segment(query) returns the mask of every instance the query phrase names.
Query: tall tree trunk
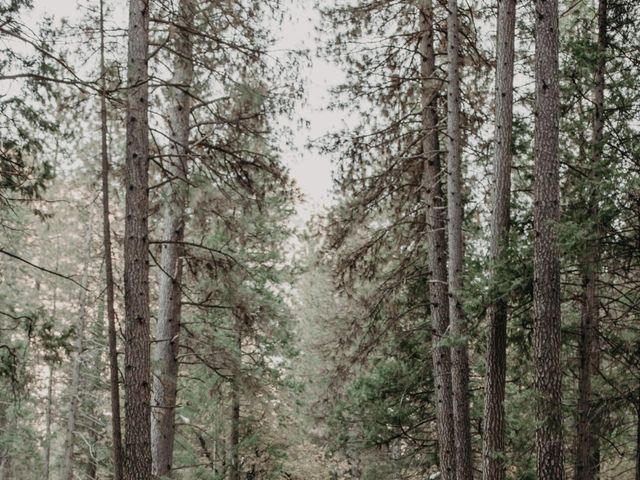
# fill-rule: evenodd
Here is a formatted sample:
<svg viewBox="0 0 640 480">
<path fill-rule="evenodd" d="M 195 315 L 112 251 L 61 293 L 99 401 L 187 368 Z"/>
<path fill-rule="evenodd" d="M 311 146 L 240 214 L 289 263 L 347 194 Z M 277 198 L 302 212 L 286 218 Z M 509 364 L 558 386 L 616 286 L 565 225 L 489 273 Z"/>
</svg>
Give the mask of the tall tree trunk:
<svg viewBox="0 0 640 480">
<path fill-rule="evenodd" d="M 54 374 L 53 365 L 53 361 L 49 365 L 49 371 L 47 391 L 46 425 L 45 436 L 46 434 L 45 459 L 45 480 L 49 480 L 51 475 L 51 432 L 53 420 L 52 417 L 53 393 Z M 51 317 L 55 323 L 56 322 L 57 308 L 57 284 L 54 285 L 52 304 L 52 312 Z M 59 263 L 58 255 L 56 255 L 55 271 L 58 271 Z M 59 242 L 57 246 L 59 248 Z"/>
<path fill-rule="evenodd" d="M 87 290 L 82 289 L 80 293 L 78 318 L 76 322 L 76 338 L 73 354 L 71 376 L 71 383 L 69 389 L 69 409 L 67 417 L 67 427 L 65 436 L 62 480 L 73 480 L 74 449 L 76 425 L 78 411 L 80 376 L 80 371 L 84 346 L 84 338 L 86 321 L 88 294 Z M 85 236 L 85 244 L 87 249 L 85 254 L 82 283 L 86 289 L 88 282 L 88 273 L 91 254 L 92 220 L 92 213 L 89 211 L 89 218 L 87 222 Z"/>
<path fill-rule="evenodd" d="M 591 164 L 589 170 L 588 215 L 595 223 L 595 228 L 586 246 L 582 263 L 583 303 L 582 307 L 579 348 L 580 365 L 578 382 L 577 433 L 575 479 L 580 480 L 593 480 L 599 477 L 599 413 L 593 406 L 592 383 L 593 372 L 597 372 L 600 364 L 599 323 L 599 300 L 597 288 L 600 259 L 600 235 L 598 195 L 598 173 L 602 159 L 604 120 L 604 100 L 607 36 L 607 0 L 600 0 L 598 7 L 598 23 L 597 60 L 594 78 L 593 98 L 594 108 L 592 131 L 592 149 Z"/>
<path fill-rule="evenodd" d="M 124 479 L 129 480 L 150 480 L 152 472 L 150 437 L 151 409 L 150 404 L 150 342 L 148 232 L 149 203 L 148 198 L 149 141 L 148 134 L 148 44 L 149 12 L 148 0 L 131 0 L 129 13 L 127 130 L 126 135 L 126 205 L 124 251 L 125 343 L 125 449 Z"/>
<path fill-rule="evenodd" d="M 152 442 L 153 471 L 156 476 L 169 475 L 171 470 L 175 429 L 175 414 L 177 391 L 179 337 L 181 316 L 181 289 L 185 210 L 187 202 L 187 189 L 186 178 L 188 173 L 187 158 L 189 150 L 189 120 L 191 105 L 190 89 L 193 77 L 193 67 L 191 33 L 193 26 L 194 7 L 192 0 L 181 0 L 180 4 L 175 38 L 174 73 L 171 83 L 169 125 L 173 154 L 169 175 L 175 179 L 170 185 L 171 190 L 165 201 L 164 214 L 163 241 L 167 242 L 162 245 L 161 268 L 159 275 L 159 307 L 155 333 L 153 392 L 153 413 L 151 434 Z"/>
<path fill-rule="evenodd" d="M 535 118 L 534 214 L 534 334 L 535 380 L 537 411 L 536 445 L 538 478 L 544 480 L 561 480 L 564 476 L 562 433 L 561 376 L 561 362 L 560 261 L 557 229 L 560 215 L 559 196 L 559 164 L 558 151 L 559 129 L 559 72 L 558 67 L 559 35 L 558 0 L 536 0 L 536 29 L 535 71 L 536 81 Z"/>
<path fill-rule="evenodd" d="M 448 50 L 447 138 L 447 167 L 448 247 L 449 259 L 448 266 L 450 331 L 455 343 L 451 349 L 452 388 L 456 461 L 456 480 L 471 480 L 473 476 L 469 406 L 469 373 L 465 318 L 462 302 L 464 249 L 462 233 L 463 214 L 461 157 L 462 153 L 460 119 L 460 77 L 458 9 L 457 0 L 448 0 L 447 40 Z"/>
<path fill-rule="evenodd" d="M 45 474 L 44 476 L 45 480 L 50 480 L 51 452 L 51 438 L 52 416 L 53 390 L 53 365 L 49 364 L 49 370 L 47 392 L 46 424 L 45 435 L 46 442 L 45 449 Z"/>
<path fill-rule="evenodd" d="M 240 457 L 239 453 L 240 435 L 240 380 L 242 360 L 242 339 L 240 330 L 239 320 L 236 327 L 237 331 L 237 357 L 232 378 L 231 387 L 231 412 L 230 445 L 229 444 L 231 459 L 229 480 L 240 480 Z"/>
<path fill-rule="evenodd" d="M 444 204 L 437 123 L 437 100 L 442 82 L 436 78 L 434 43 L 433 8 L 431 0 L 422 0 L 419 9 L 421 37 L 420 45 L 422 85 L 421 99 L 422 115 L 422 146 L 424 159 L 423 184 L 423 200 L 425 204 L 425 223 L 428 254 L 430 311 L 433 331 L 432 346 L 433 373 L 436 396 L 436 414 L 439 444 L 440 468 L 443 480 L 455 480 L 456 471 L 455 452 L 455 441 L 451 376 L 451 360 L 449 347 L 443 345 L 442 340 L 449 326 L 449 307 L 447 287 L 447 260 L 445 234 L 445 222 L 443 216 Z"/>
<path fill-rule="evenodd" d="M 100 60 L 101 82 L 101 162 L 103 222 L 103 237 L 106 283 L 106 299 L 108 330 L 111 413 L 112 437 L 112 456 L 114 476 L 114 480 L 123 480 L 123 468 L 124 464 L 122 446 L 121 420 L 120 414 L 119 375 L 118 369 L 117 336 L 115 321 L 114 292 L 114 284 L 111 245 L 111 234 L 109 212 L 109 166 L 107 134 L 106 74 L 105 53 L 104 16 L 104 0 L 100 0 Z"/>
<path fill-rule="evenodd" d="M 502 292 L 497 287 L 500 281 L 499 274 L 499 266 L 505 262 L 510 224 L 510 212 L 512 145 L 514 49 L 516 10 L 516 0 L 498 0 L 498 9 L 496 49 L 495 139 L 494 177 L 493 182 L 493 206 L 491 224 L 491 262 L 492 302 L 488 305 L 487 314 L 488 331 L 486 364 L 483 439 L 483 480 L 505 480 L 505 422 L 504 401 L 505 397 L 507 326 L 508 315 L 507 302 Z"/>
</svg>

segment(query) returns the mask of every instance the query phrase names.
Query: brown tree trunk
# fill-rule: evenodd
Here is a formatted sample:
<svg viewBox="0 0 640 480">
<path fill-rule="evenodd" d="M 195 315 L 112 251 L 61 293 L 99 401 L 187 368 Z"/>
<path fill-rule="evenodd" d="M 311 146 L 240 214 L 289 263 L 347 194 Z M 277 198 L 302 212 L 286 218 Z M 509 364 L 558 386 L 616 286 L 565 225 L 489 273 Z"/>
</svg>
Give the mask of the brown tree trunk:
<svg viewBox="0 0 640 480">
<path fill-rule="evenodd" d="M 437 100 L 441 83 L 436 77 L 434 44 L 433 8 L 431 0 L 422 0 L 419 9 L 421 37 L 420 45 L 422 82 L 421 89 L 422 125 L 424 166 L 423 175 L 423 200 L 425 204 L 425 223 L 428 254 L 430 311 L 433 331 L 432 346 L 433 373 L 436 398 L 436 414 L 439 444 L 440 468 L 443 480 L 455 480 L 456 471 L 455 460 L 455 441 L 452 394 L 450 349 L 442 341 L 449 326 L 449 305 L 447 287 L 447 260 L 445 236 L 444 204 L 437 123 Z"/>
<path fill-rule="evenodd" d="M 111 413 L 112 437 L 112 456 L 114 476 L 114 480 L 123 480 L 123 462 L 119 385 L 119 379 L 117 349 L 117 335 L 115 322 L 114 287 L 109 209 L 109 165 L 107 135 L 106 74 L 105 55 L 104 14 L 104 0 L 100 0 L 100 55 L 101 87 L 101 147 L 103 230 L 103 237 L 106 283 L 106 299 L 108 330 Z"/>
<path fill-rule="evenodd" d="M 505 262 L 510 224 L 510 210 L 512 147 L 514 45 L 515 36 L 516 0 L 498 0 L 498 9 L 496 49 L 495 139 L 495 149 L 493 191 L 493 206 L 491 224 L 491 265 L 492 301 L 488 306 L 487 315 L 488 329 L 485 386 L 483 437 L 483 480 L 505 480 L 505 415 L 504 408 L 506 373 L 506 355 L 508 311 L 506 298 L 497 286 L 500 282 L 499 274 L 500 266 Z"/>
<path fill-rule="evenodd" d="M 463 212 L 461 159 L 462 153 L 460 119 L 460 77 L 458 9 L 457 0 L 448 0 L 447 40 L 448 52 L 447 133 L 447 167 L 448 247 L 449 259 L 448 268 L 450 332 L 454 342 L 451 351 L 451 369 L 456 461 L 456 480 L 473 480 L 469 406 L 469 372 L 465 317 L 462 303 L 464 247 L 462 233 Z"/>
<path fill-rule="evenodd" d="M 604 120 L 604 97 L 607 39 L 607 0 L 600 0 L 598 7 L 598 33 L 597 52 L 598 56 L 594 78 L 593 98 L 594 108 L 592 131 L 592 151 L 591 164 L 589 169 L 588 214 L 595 223 L 595 228 L 586 246 L 581 267 L 583 284 L 581 321 L 579 347 L 580 366 L 578 378 L 577 436 L 575 476 L 576 480 L 593 480 L 599 477 L 599 413 L 593 406 L 592 383 L 592 374 L 598 371 L 600 362 L 599 325 L 599 300 L 597 288 L 600 259 L 600 238 L 598 194 L 598 173 L 602 159 Z"/>
<path fill-rule="evenodd" d="M 124 478 L 128 480 L 150 480 L 152 468 L 150 438 L 151 411 L 150 406 L 150 342 L 148 232 L 149 203 L 148 198 L 149 141 L 148 134 L 148 45 L 149 11 L 148 0 L 131 0 L 129 13 L 127 129 L 126 136 L 126 201 L 124 246 L 125 348 L 125 449 Z"/>
<path fill-rule="evenodd" d="M 560 262 L 557 229 L 560 215 L 559 194 L 559 160 L 558 155 L 559 123 L 559 78 L 558 63 L 559 41 L 558 35 L 559 21 L 557 0 L 536 0 L 536 29 L 535 71 L 536 81 L 535 118 L 534 212 L 534 330 L 535 380 L 537 411 L 536 445 L 538 478 L 542 480 L 561 480 L 564 476 L 564 464 L 562 439 L 561 362 Z"/>
<path fill-rule="evenodd" d="M 163 241 L 167 242 L 162 245 L 161 268 L 159 275 L 159 307 L 155 333 L 153 393 L 153 414 L 151 430 L 153 466 L 154 475 L 161 476 L 169 475 L 171 470 L 175 429 L 175 413 L 177 393 L 179 335 L 181 315 L 181 289 L 185 210 L 187 201 L 186 178 L 188 174 L 187 160 L 189 149 L 189 119 L 191 107 L 190 89 L 193 77 L 193 67 L 191 33 L 193 26 L 194 7 L 192 0 L 181 0 L 179 13 L 175 23 L 179 26 L 176 31 L 175 40 L 174 73 L 171 83 L 169 125 L 173 153 L 169 175 L 177 180 L 169 184 L 171 190 L 165 201 L 164 214 Z"/>
</svg>

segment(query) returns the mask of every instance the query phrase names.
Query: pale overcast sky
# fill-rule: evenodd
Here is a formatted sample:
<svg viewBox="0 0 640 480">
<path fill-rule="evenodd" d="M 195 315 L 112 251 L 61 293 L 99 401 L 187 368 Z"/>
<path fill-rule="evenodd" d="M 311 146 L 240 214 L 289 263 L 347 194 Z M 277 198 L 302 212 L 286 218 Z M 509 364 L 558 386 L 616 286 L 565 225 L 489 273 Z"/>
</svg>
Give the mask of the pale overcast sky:
<svg viewBox="0 0 640 480">
<path fill-rule="evenodd" d="M 342 124 L 342 114 L 325 110 L 328 100 L 328 89 L 344 76 L 337 67 L 323 60 L 315 58 L 314 54 L 317 47 L 317 36 L 315 28 L 319 23 L 319 14 L 314 7 L 314 0 L 289 0 L 288 4 L 291 17 L 274 33 L 277 39 L 276 50 L 287 49 L 309 49 L 311 53 L 311 66 L 305 67 L 302 73 L 306 91 L 305 99 L 294 114 L 294 118 L 301 118 L 311 123 L 308 128 L 302 127 L 295 121 L 291 126 L 294 133 L 294 149 L 283 146 L 283 159 L 290 169 L 306 199 L 298 208 L 299 213 L 295 223 L 300 227 L 313 214 L 319 212 L 330 200 L 331 178 L 331 165 L 329 159 L 305 148 L 310 140 L 318 138 Z M 31 19 L 36 20 L 49 13 L 58 19 L 65 17 L 76 20 L 82 12 L 76 0 L 35 0 Z M 126 26 L 126 8 L 122 0 L 105 0 L 108 5 L 118 4 L 116 17 L 121 16 L 117 21 Z M 83 0 L 82 4 L 86 5 L 91 2 Z"/>
</svg>

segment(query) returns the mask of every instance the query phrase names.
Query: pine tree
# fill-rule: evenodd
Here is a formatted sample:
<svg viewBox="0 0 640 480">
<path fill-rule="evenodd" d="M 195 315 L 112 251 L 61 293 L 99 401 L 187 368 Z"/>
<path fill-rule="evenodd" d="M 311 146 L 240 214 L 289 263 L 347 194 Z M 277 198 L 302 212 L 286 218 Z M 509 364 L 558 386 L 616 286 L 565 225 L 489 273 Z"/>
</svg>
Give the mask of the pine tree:
<svg viewBox="0 0 640 480">
<path fill-rule="evenodd" d="M 564 463 L 562 439 L 562 399 L 561 371 L 560 261 L 557 229 L 560 215 L 558 138 L 559 134 L 559 73 L 558 68 L 559 34 L 558 2 L 552 1 L 536 1 L 536 55 L 535 64 L 536 86 L 535 113 L 534 218 L 534 296 L 535 324 L 534 328 L 535 382 L 537 399 L 536 430 L 537 474 L 540 480 L 559 480 L 564 478 Z"/>
<path fill-rule="evenodd" d="M 131 0 L 129 13 L 127 122 L 126 157 L 126 200 L 124 249 L 125 339 L 125 425 L 124 448 L 125 455 L 124 476 L 127 480 L 147 480 L 151 478 L 151 465 L 150 424 L 151 419 L 150 398 L 151 367 L 150 362 L 149 268 L 149 232 L 148 225 L 149 217 L 148 182 L 149 156 L 148 119 L 148 47 L 149 5 L 147 0 Z"/>
</svg>

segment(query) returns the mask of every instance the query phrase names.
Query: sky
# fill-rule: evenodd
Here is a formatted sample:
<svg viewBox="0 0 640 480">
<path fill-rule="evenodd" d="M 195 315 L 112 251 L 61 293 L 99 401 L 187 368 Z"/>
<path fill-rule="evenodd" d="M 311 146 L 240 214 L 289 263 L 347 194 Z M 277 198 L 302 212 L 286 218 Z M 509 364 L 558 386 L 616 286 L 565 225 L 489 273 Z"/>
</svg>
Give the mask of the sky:
<svg viewBox="0 0 640 480">
<path fill-rule="evenodd" d="M 293 131 L 292 147 L 282 144 L 282 159 L 289 168 L 305 199 L 298 206 L 294 222 L 296 226 L 301 227 L 316 213 L 331 202 L 331 160 L 306 147 L 311 140 L 316 140 L 342 124 L 342 115 L 338 112 L 333 112 L 326 109 L 329 101 L 329 89 L 343 78 L 343 73 L 335 66 L 323 59 L 315 58 L 315 50 L 320 46 L 316 29 L 320 22 L 320 16 L 312 0 L 291 0 L 282 3 L 288 6 L 288 18 L 283 25 L 277 27 L 275 51 L 307 49 L 310 51 L 310 63 L 305 62 L 301 74 L 305 89 L 304 98 L 293 113 L 291 121 L 285 120 Z M 76 0 L 34 0 L 34 7 L 30 16 L 34 23 L 45 15 L 53 15 L 55 19 L 67 18 L 71 20 L 77 19 L 82 13 Z M 115 12 L 123 17 L 117 22 L 126 25 L 126 12 Z M 301 126 L 300 118 L 308 122 L 308 126 Z"/>
</svg>

